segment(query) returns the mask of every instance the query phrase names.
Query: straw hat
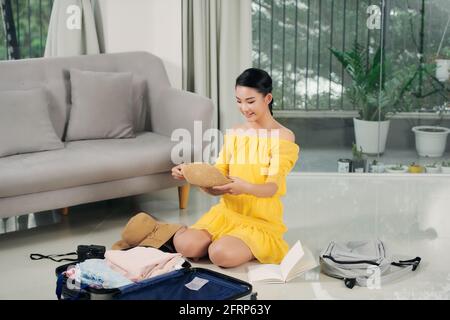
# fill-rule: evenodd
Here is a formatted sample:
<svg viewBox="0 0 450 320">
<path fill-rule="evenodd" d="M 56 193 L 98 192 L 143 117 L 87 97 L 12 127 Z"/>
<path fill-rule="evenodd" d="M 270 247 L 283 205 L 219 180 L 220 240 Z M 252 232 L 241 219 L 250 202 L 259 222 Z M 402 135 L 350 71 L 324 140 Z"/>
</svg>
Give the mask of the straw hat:
<svg viewBox="0 0 450 320">
<path fill-rule="evenodd" d="M 202 187 L 206 187 L 221 186 L 232 182 L 232 180 L 226 177 L 215 167 L 207 163 L 197 162 L 193 162 L 195 163 L 183 164 L 181 168 L 183 175 L 187 181 L 190 184 Z"/>
<path fill-rule="evenodd" d="M 173 235 L 183 226 L 179 224 L 174 224 L 164 223 L 156 220 L 147 213 L 141 212 L 131 218 L 125 227 L 122 233 L 122 239 L 115 243 L 112 247 L 113 250 L 123 250 L 138 246 L 159 248 L 174 236 Z"/>
</svg>

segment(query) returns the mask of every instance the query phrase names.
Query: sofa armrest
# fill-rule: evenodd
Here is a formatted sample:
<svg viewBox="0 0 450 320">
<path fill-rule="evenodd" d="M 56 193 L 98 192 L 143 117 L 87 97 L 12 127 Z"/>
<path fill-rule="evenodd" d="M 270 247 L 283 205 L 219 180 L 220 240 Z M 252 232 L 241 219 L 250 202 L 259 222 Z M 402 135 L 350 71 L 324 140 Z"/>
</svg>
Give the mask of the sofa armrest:
<svg viewBox="0 0 450 320">
<path fill-rule="evenodd" d="M 194 121 L 200 121 L 201 125 L 201 132 L 201 138 L 206 130 L 212 127 L 213 108 L 214 108 L 212 100 L 191 92 L 181 90 L 170 87 L 162 90 L 158 98 L 156 105 L 150 108 L 150 126 L 149 130 L 156 133 L 170 137 L 174 130 L 181 128 L 187 129 L 191 136 L 191 142 L 194 143 Z M 204 147 L 207 142 L 202 142 L 202 151 Z"/>
</svg>

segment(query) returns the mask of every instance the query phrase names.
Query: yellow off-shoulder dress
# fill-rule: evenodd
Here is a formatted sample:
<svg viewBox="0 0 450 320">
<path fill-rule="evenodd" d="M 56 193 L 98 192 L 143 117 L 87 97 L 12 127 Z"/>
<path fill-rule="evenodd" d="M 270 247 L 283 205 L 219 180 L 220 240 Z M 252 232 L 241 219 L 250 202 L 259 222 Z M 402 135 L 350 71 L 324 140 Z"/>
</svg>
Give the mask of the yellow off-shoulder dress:
<svg viewBox="0 0 450 320">
<path fill-rule="evenodd" d="M 224 175 L 235 176 L 254 184 L 262 184 L 270 182 L 275 182 L 279 186 L 276 194 L 271 197 L 258 197 L 248 194 L 233 195 L 229 194 L 222 195 L 219 203 L 211 207 L 191 228 L 207 230 L 211 234 L 214 241 L 225 235 L 233 236 L 242 240 L 250 249 L 257 260 L 262 263 L 280 263 L 289 249 L 287 242 L 283 239 L 283 234 L 288 230 L 283 221 L 283 205 L 280 198 L 286 193 L 286 175 L 291 171 L 298 159 L 300 149 L 297 144 L 288 140 L 270 136 L 232 134 L 226 133 L 224 137 L 224 142 L 214 166 L 220 170 Z"/>
</svg>

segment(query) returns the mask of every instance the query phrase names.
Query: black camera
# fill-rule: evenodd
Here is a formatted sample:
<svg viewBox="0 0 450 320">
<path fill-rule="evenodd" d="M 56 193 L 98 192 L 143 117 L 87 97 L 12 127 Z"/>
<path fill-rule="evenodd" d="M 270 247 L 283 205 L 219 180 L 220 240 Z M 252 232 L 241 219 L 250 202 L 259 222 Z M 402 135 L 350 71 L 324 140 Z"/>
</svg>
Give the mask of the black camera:
<svg viewBox="0 0 450 320">
<path fill-rule="evenodd" d="M 78 261 L 82 262 L 88 259 L 104 259 L 106 248 L 105 246 L 95 245 L 79 245 L 77 249 Z"/>
</svg>

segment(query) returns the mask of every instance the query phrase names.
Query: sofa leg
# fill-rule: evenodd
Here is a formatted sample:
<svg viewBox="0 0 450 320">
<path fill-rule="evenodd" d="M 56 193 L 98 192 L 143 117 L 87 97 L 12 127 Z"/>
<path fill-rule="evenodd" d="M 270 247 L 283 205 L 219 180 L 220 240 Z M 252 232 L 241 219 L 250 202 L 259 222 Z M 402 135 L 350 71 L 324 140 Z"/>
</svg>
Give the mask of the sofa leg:
<svg viewBox="0 0 450 320">
<path fill-rule="evenodd" d="M 189 184 L 184 184 L 186 185 L 180 186 L 178 188 L 179 203 L 179 207 L 180 209 L 184 209 L 187 207 L 189 198 L 189 194 L 190 186 Z"/>
<path fill-rule="evenodd" d="M 69 212 L 69 207 L 64 207 L 66 208 L 62 208 L 61 211 L 62 215 L 67 216 L 68 216 Z"/>
</svg>

